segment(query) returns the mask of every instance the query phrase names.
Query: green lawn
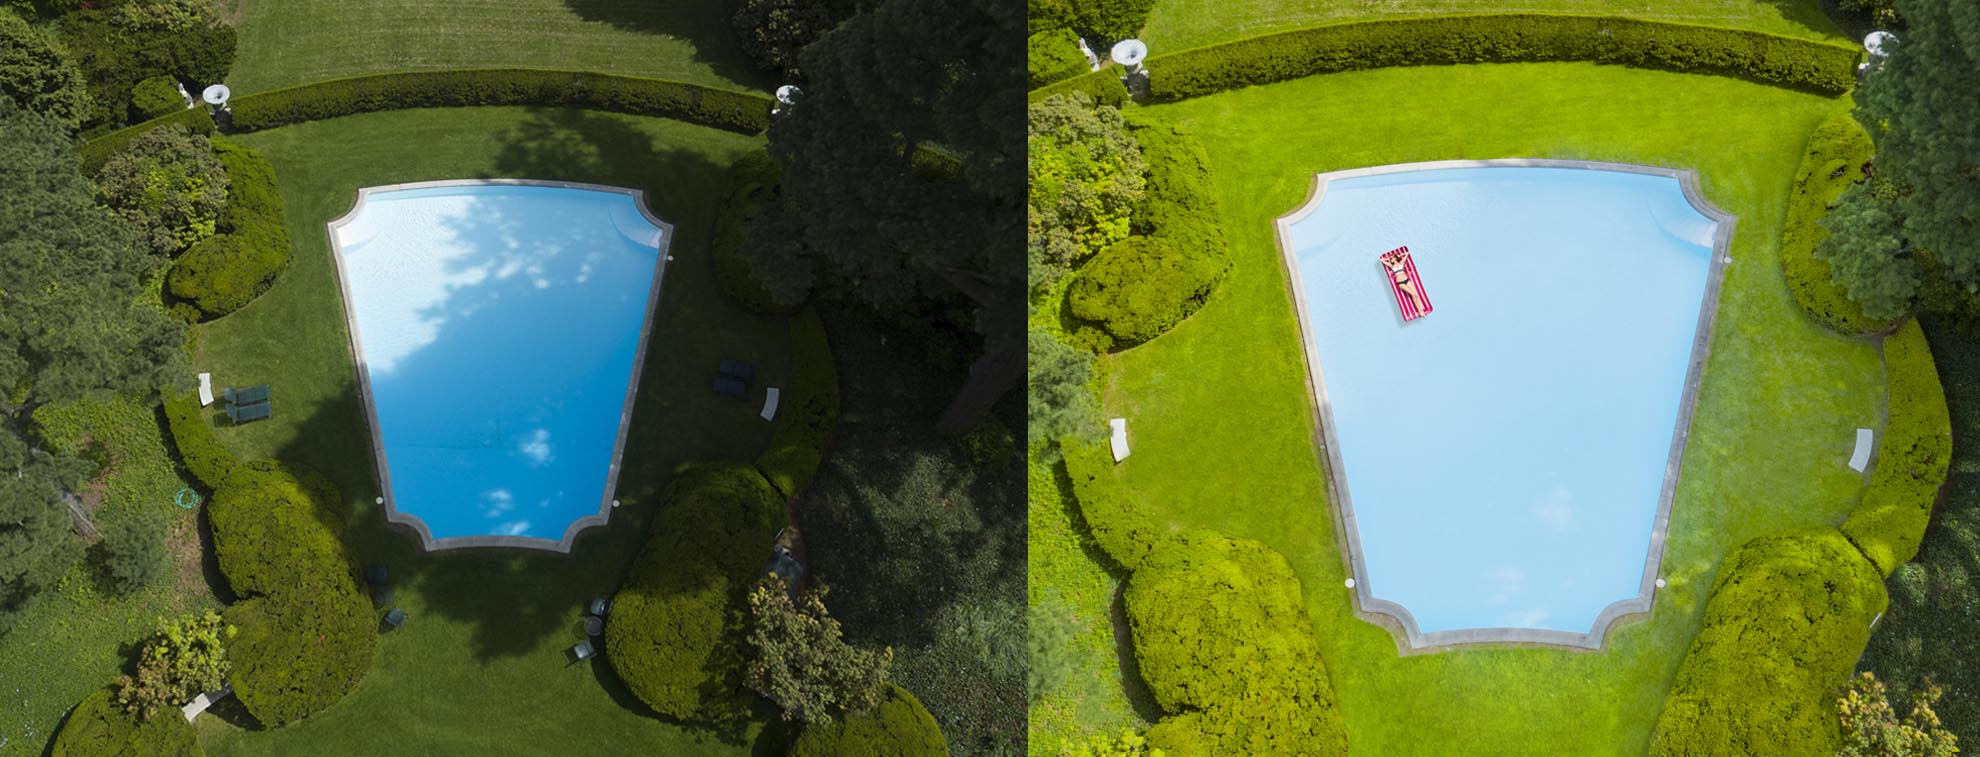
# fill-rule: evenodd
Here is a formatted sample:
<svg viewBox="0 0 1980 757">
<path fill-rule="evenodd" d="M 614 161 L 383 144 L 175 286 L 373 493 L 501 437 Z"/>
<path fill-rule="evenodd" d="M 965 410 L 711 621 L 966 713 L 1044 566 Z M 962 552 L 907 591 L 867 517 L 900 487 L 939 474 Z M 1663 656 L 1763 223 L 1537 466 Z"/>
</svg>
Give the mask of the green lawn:
<svg viewBox="0 0 1980 757">
<path fill-rule="evenodd" d="M 519 66 L 651 76 L 733 88 L 758 89 L 770 83 L 750 68 L 726 27 L 720 0 L 452 0 L 409 3 L 399 0 L 232 0 L 231 14 L 239 33 L 238 56 L 227 82 L 240 94 L 371 72 L 471 67 Z"/>
<path fill-rule="evenodd" d="M 1848 103 L 1729 79 L 1580 64 L 1521 64 L 1391 69 L 1316 77 L 1156 107 L 1151 112 L 1194 129 L 1211 157 L 1235 263 L 1231 277 L 1201 312 L 1166 336 L 1108 359 L 1107 415 L 1134 419 L 1136 453 L 1117 470 L 1156 518 L 1172 527 L 1205 526 L 1267 543 L 1290 558 L 1301 577 L 1355 751 L 1378 754 L 1642 754 L 1674 671 L 1696 628 L 1719 558 L 1748 538 L 1796 526 L 1838 522 L 1858 493 L 1862 478 L 1845 468 L 1855 426 L 1879 426 L 1885 393 L 1879 355 L 1872 345 L 1830 335 L 1800 315 L 1783 283 L 1777 248 L 1786 191 L 1810 129 Z M 1602 654 L 1499 647 L 1399 658 L 1390 633 L 1353 617 L 1324 487 L 1296 322 L 1271 221 L 1303 203 L 1316 172 L 1398 162 L 1518 156 L 1631 162 L 1700 169 L 1707 198 L 1739 218 L 1706 376 L 1691 434 L 1663 566 L 1670 581 L 1650 619 L 1620 625 Z"/>
<path fill-rule="evenodd" d="M 1814 0 L 1533 0 L 1510 4 L 1500 0 L 1355 0 L 1351 2 L 1312 2 L 1308 0 L 1158 0 L 1140 36 L 1158 54 L 1280 31 L 1332 23 L 1388 18 L 1498 12 L 1543 12 L 1599 14 L 1750 29 L 1803 38 L 1842 38 Z"/>
<path fill-rule="evenodd" d="M 223 384 L 272 383 L 278 414 L 273 420 L 218 432 L 242 457 L 274 457 L 318 467 L 339 484 L 355 511 L 348 541 L 360 561 L 386 563 L 411 621 L 382 638 L 376 665 L 349 698 L 300 724 L 273 731 L 243 730 L 227 713 L 200 721 L 202 741 L 213 754 L 358 754 L 386 752 L 520 754 L 611 752 L 635 743 L 661 753 L 740 752 L 749 744 L 727 744 L 649 715 L 601 664 L 568 664 L 563 651 L 581 638 L 582 604 L 592 596 L 612 593 L 644 535 L 658 487 L 684 461 L 753 459 L 771 432 L 751 408 L 709 393 L 704 378 L 723 355 L 755 362 L 772 385 L 788 376 L 787 338 L 781 320 L 756 318 L 728 304 L 716 288 L 705 254 L 727 164 L 759 140 L 671 121 L 562 110 L 481 108 L 397 111 L 349 117 L 256 133 L 239 140 L 267 154 L 277 168 L 297 257 L 276 287 L 248 308 L 200 329 L 197 365 Z M 359 413 L 344 320 L 324 223 L 348 211 L 359 186 L 474 176 L 578 180 L 649 189 L 649 205 L 678 231 L 647 358 L 618 491 L 625 503 L 607 528 L 580 538 L 571 557 L 514 549 L 420 555 L 413 535 L 383 525 L 363 417 Z"/>
</svg>

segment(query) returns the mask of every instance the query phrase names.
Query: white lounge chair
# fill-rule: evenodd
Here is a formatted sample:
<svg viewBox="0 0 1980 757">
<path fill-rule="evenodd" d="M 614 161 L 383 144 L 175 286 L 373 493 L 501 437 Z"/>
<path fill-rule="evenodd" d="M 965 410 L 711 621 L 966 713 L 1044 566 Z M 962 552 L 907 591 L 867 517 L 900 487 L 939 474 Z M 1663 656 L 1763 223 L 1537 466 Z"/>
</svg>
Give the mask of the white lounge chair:
<svg viewBox="0 0 1980 757">
<path fill-rule="evenodd" d="M 215 399 L 212 387 L 211 378 L 211 373 L 197 373 L 198 383 L 198 392 L 202 407 L 209 406 L 213 403 Z"/>
<path fill-rule="evenodd" d="M 761 412 L 761 417 L 766 420 L 773 420 L 778 409 L 780 393 L 779 389 L 775 387 L 767 388 L 765 404 Z"/>
<path fill-rule="evenodd" d="M 194 721 L 198 715 L 204 712 L 214 703 L 231 694 L 231 682 L 224 682 L 219 690 L 200 694 L 181 708 L 184 716 L 189 723 Z"/>
<path fill-rule="evenodd" d="M 1849 463 L 1850 468 L 1860 473 L 1864 471 L 1868 464 L 1874 445 L 1874 432 L 1867 428 L 1859 428 L 1856 432 L 1856 445 Z"/>
<path fill-rule="evenodd" d="M 1115 462 L 1119 463 L 1127 457 L 1130 452 L 1127 439 L 1126 418 L 1116 418 L 1109 421 L 1112 430 L 1111 441 L 1112 454 Z"/>
</svg>

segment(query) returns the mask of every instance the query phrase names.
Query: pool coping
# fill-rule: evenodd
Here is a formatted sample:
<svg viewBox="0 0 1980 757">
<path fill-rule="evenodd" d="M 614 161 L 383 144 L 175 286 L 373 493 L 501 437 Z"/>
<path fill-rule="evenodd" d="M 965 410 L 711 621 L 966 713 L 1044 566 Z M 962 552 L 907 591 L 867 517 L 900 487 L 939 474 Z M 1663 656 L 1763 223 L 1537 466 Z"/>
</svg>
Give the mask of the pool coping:
<svg viewBox="0 0 1980 757">
<path fill-rule="evenodd" d="M 1315 440 L 1324 457 L 1329 496 L 1335 506 L 1338 545 L 1348 558 L 1356 616 L 1391 631 L 1401 655 L 1432 653 L 1476 644 L 1501 644 L 1601 651 L 1609 631 L 1623 620 L 1649 614 L 1653 607 L 1670 512 L 1674 503 L 1682 458 L 1707 359 L 1737 218 L 1704 198 L 1697 170 L 1583 160 L 1508 158 L 1477 160 L 1448 160 L 1386 165 L 1317 173 L 1306 200 L 1293 211 L 1274 220 L 1275 232 L 1298 317 L 1310 395 L 1317 419 Z M 1478 628 L 1421 633 L 1412 614 L 1399 603 L 1375 597 L 1371 592 L 1357 526 L 1308 311 L 1296 251 L 1290 245 L 1290 228 L 1319 208 L 1330 181 L 1412 171 L 1487 167 L 1534 167 L 1588 169 L 1676 178 L 1689 205 L 1716 224 L 1712 254 L 1661 492 L 1638 594 L 1612 603 L 1600 612 L 1586 633 L 1524 628 Z"/>
<path fill-rule="evenodd" d="M 358 389 L 374 453 L 374 463 L 387 520 L 392 524 L 408 527 L 417 534 L 423 551 L 489 547 L 528 548 L 569 554 L 579 533 L 587 529 L 608 524 L 635 400 L 674 235 L 674 226 L 653 214 L 647 205 L 645 190 L 606 185 L 553 180 L 494 178 L 411 182 L 359 188 L 352 209 L 325 225 L 334 261 L 357 378 Z M 598 512 L 574 519 L 559 540 L 536 537 L 485 535 L 435 539 L 429 527 L 419 516 L 397 510 L 390 483 L 389 467 L 370 386 L 368 367 L 363 355 L 361 337 L 354 311 L 343 252 L 335 232 L 360 214 L 372 194 L 402 190 L 470 186 L 538 186 L 629 195 L 640 215 L 661 231 L 655 267 L 630 374 L 615 443 Z"/>
</svg>

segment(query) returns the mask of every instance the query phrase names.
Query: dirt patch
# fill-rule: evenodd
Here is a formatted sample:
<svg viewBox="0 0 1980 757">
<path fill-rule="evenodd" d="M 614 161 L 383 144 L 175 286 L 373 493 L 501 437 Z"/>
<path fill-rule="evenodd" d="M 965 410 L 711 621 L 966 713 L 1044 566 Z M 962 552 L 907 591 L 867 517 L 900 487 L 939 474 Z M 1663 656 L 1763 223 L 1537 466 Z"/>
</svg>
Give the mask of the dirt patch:
<svg viewBox="0 0 1980 757">
<path fill-rule="evenodd" d="M 173 521 L 167 541 L 167 548 L 172 572 L 174 589 L 183 594 L 202 594 L 209 591 L 204 569 L 204 556 L 210 547 L 205 531 L 197 527 L 198 517 L 176 517 Z"/>
</svg>

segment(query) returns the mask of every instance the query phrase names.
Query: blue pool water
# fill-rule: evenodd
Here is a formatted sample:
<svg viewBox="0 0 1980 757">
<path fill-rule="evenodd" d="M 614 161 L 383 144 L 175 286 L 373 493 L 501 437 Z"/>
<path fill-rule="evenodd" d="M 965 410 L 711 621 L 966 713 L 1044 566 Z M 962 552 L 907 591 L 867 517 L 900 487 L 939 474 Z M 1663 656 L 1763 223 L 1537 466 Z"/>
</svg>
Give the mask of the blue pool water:
<svg viewBox="0 0 1980 757">
<path fill-rule="evenodd" d="M 665 233 L 640 212 L 631 193 L 550 186 L 478 185 L 371 190 L 353 215 L 331 224 L 383 450 L 382 459 L 396 518 L 416 517 L 438 548 L 463 537 L 505 537 L 524 546 L 553 546 L 578 519 L 604 510 L 636 356 Z"/>
<path fill-rule="evenodd" d="M 1487 627 L 1587 633 L 1605 606 L 1639 596 L 1708 276 L 1716 224 L 1689 205 L 1676 178 L 1613 171 L 1536 167 L 1470 167 L 1417 170 L 1330 180 L 1315 210 L 1285 225 L 1336 437 L 1370 594 L 1404 606 L 1424 634 Z M 1376 256 L 1404 244 L 1410 248 L 1435 312 L 1404 325 Z"/>
</svg>

